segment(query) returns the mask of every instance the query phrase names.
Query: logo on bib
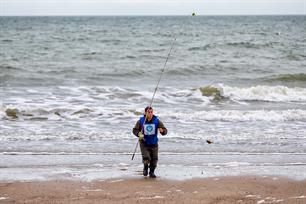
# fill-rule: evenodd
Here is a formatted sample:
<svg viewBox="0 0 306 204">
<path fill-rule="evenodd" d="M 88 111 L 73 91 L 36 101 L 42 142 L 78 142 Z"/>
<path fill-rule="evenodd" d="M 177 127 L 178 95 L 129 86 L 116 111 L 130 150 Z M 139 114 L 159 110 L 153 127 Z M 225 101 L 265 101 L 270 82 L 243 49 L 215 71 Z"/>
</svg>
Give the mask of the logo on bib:
<svg viewBox="0 0 306 204">
<path fill-rule="evenodd" d="M 155 124 L 145 124 L 144 127 L 144 134 L 147 135 L 154 135 L 155 133 Z"/>
</svg>

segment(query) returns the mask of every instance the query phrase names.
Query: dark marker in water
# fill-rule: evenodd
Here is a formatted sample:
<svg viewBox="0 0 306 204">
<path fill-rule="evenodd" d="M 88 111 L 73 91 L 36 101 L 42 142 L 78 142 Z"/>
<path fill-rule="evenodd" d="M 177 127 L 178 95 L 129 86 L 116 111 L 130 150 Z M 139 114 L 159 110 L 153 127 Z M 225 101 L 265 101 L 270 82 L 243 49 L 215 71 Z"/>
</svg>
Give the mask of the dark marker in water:
<svg viewBox="0 0 306 204">
<path fill-rule="evenodd" d="M 209 144 L 213 143 L 213 141 L 208 139 L 205 141 Z"/>
</svg>

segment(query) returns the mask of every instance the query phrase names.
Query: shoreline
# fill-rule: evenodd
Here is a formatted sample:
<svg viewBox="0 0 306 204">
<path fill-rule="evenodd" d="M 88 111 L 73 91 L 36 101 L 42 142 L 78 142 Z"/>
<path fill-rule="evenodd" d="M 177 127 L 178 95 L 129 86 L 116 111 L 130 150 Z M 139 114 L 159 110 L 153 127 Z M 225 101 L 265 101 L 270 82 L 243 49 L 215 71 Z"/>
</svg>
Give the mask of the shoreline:
<svg viewBox="0 0 306 204">
<path fill-rule="evenodd" d="M 217 177 L 188 179 L 179 181 L 169 180 L 162 178 L 152 179 L 139 176 L 139 178 L 121 178 L 115 179 L 95 180 L 88 182 L 84 181 L 58 180 L 42 181 L 20 182 L 0 182 L 0 203 L 128 203 L 192 203 L 260 203 L 306 203 L 306 179 L 299 181 L 287 178 L 274 176 L 235 176 Z"/>
<path fill-rule="evenodd" d="M 61 180 L 72 180 L 91 181 L 104 179 L 131 178 L 137 178 L 142 175 L 143 166 L 140 155 L 136 155 L 135 159 L 131 160 L 130 155 L 115 155 L 111 154 L 109 155 L 0 155 L 0 182 L 9 181 L 38 181 Z M 287 178 L 297 180 L 302 180 L 306 179 L 306 174 L 305 170 L 306 162 L 304 155 L 239 155 L 224 155 L 208 154 L 206 155 L 161 155 L 158 164 L 156 171 L 156 175 L 162 179 L 177 180 L 182 181 L 188 179 L 199 178 L 203 179 L 213 177 L 240 176 L 274 176 Z"/>
</svg>

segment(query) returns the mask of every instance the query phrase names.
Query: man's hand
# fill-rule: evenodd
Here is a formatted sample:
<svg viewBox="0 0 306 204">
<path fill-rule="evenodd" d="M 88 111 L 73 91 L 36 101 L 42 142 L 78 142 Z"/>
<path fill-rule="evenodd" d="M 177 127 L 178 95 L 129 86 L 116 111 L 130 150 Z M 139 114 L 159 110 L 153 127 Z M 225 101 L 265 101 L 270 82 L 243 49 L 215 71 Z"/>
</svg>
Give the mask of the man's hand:
<svg viewBox="0 0 306 204">
<path fill-rule="evenodd" d="M 164 132 L 163 128 L 158 128 L 159 132 L 162 133 Z"/>
<path fill-rule="evenodd" d="M 144 136 L 142 132 L 141 131 L 138 133 L 139 141 L 143 140 Z"/>
</svg>

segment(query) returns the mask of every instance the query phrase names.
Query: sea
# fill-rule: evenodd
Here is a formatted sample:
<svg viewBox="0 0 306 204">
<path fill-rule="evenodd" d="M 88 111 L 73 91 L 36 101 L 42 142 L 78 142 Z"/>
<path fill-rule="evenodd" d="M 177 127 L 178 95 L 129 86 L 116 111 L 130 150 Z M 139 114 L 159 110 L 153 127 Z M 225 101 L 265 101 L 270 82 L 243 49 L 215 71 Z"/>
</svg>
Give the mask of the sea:
<svg viewBox="0 0 306 204">
<path fill-rule="evenodd" d="M 144 110 L 151 102 L 155 89 L 156 93 L 152 105 L 155 113 L 168 129 L 168 134 L 164 136 L 159 135 L 159 160 L 156 173 L 159 178 L 177 180 L 195 178 L 254 175 L 259 176 L 285 177 L 300 180 L 306 180 L 306 15 L 296 16 L 106 16 L 0 17 L 0 181 L 26 181 L 64 179 L 88 181 L 121 178 L 142 178 L 142 162 L 137 138 L 132 133 L 132 129 Z M 131 159 L 136 149 L 135 159 Z"/>
</svg>

